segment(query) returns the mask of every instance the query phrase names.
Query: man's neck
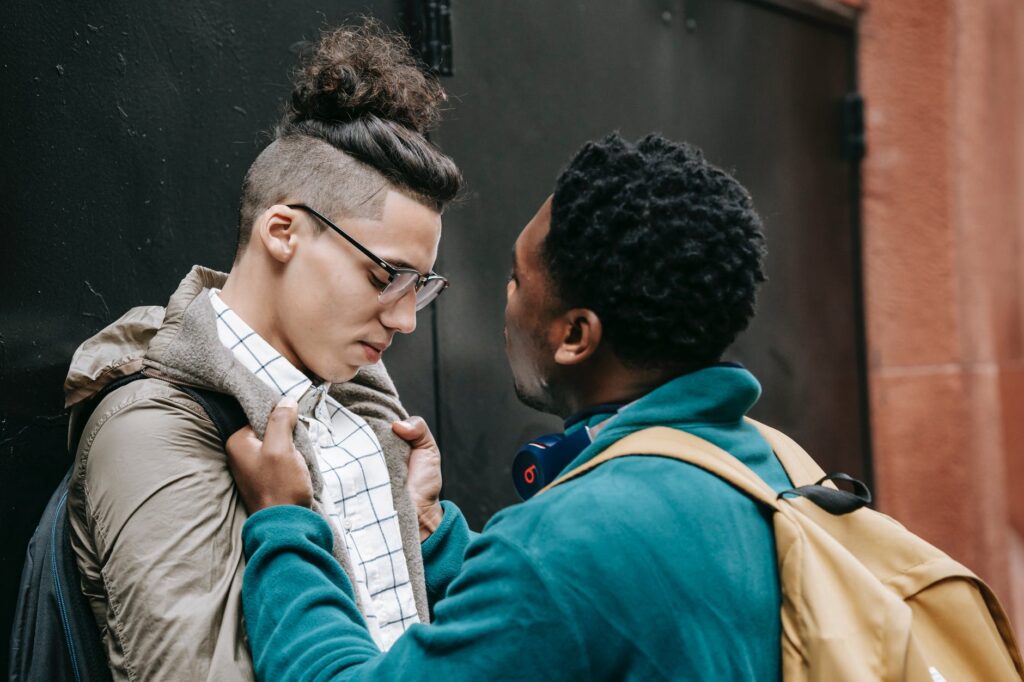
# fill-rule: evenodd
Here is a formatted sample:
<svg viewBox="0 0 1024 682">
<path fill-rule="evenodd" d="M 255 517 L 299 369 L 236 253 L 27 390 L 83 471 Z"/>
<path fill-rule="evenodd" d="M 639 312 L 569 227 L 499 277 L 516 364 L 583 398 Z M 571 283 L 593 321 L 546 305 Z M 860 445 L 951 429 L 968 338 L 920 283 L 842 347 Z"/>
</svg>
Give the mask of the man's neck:
<svg viewBox="0 0 1024 682">
<path fill-rule="evenodd" d="M 600 363 L 588 368 L 579 368 L 575 389 L 567 392 L 565 402 L 567 414 L 571 415 L 604 404 L 627 404 L 640 398 L 675 378 L 699 369 L 706 365 L 680 366 L 665 368 L 638 368 L 626 366 L 615 357 L 602 359 Z"/>
<path fill-rule="evenodd" d="M 593 392 L 585 393 L 570 399 L 568 403 L 569 411 L 573 414 L 605 404 L 626 404 L 637 400 L 664 383 L 664 380 L 649 382 L 640 382 L 624 385 L 610 385 L 602 386 Z"/>
<path fill-rule="evenodd" d="M 279 332 L 275 314 L 275 294 L 272 287 L 267 286 L 269 278 L 259 276 L 248 269 L 241 263 L 235 263 L 219 295 L 224 302 L 228 306 L 254 331 L 296 368 L 305 373 L 307 371 L 291 347 Z"/>
<path fill-rule="evenodd" d="M 565 397 L 565 406 L 567 414 L 574 414 L 604 404 L 626 404 L 640 398 L 667 381 L 675 375 L 663 371 L 643 370 L 631 370 L 617 363 L 601 367 L 594 367 L 589 371 L 581 372 L 581 380 L 575 390 L 569 391 Z"/>
</svg>

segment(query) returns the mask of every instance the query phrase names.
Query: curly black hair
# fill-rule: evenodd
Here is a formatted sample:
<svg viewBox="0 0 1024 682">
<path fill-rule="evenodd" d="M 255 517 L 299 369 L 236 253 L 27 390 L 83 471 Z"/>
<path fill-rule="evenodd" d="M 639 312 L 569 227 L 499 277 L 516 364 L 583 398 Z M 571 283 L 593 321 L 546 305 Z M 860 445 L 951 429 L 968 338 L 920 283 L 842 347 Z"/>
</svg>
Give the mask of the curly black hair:
<svg viewBox="0 0 1024 682">
<path fill-rule="evenodd" d="M 607 343 L 624 364 L 636 367 L 690 367 L 715 362 L 754 316 L 758 285 L 764 281 L 763 262 L 765 253 L 762 223 L 745 188 L 732 176 L 707 162 L 698 148 L 651 133 L 634 144 L 613 133 L 602 141 L 584 144 L 560 175 L 553 195 L 551 227 L 541 251 L 561 304 L 589 308 L 601 318 Z"/>
</svg>

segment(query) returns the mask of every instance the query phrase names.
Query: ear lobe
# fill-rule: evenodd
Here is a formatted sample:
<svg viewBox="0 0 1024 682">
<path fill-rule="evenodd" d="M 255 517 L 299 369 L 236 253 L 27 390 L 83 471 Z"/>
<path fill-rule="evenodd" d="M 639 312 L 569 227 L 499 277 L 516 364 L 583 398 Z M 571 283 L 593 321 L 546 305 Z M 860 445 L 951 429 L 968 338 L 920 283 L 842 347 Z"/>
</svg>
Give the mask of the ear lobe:
<svg viewBox="0 0 1024 682">
<path fill-rule="evenodd" d="M 563 365 L 579 364 L 592 356 L 600 345 L 603 330 L 600 318 L 590 309 L 576 308 L 568 311 L 562 315 L 562 325 L 563 333 L 561 341 L 555 352 L 554 358 L 557 363 Z"/>
<path fill-rule="evenodd" d="M 259 238 L 270 257 L 282 263 L 288 262 L 294 254 L 299 213 L 295 210 L 283 205 L 274 205 L 268 209 L 258 218 L 255 228 L 258 232 Z"/>
</svg>

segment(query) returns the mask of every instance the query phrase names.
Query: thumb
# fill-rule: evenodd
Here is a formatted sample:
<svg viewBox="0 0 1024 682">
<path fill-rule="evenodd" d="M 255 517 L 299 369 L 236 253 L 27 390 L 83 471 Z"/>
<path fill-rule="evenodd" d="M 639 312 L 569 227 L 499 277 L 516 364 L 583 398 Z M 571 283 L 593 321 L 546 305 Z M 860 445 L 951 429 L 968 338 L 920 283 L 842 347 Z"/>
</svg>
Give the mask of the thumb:
<svg viewBox="0 0 1024 682">
<path fill-rule="evenodd" d="M 424 420 L 420 417 L 410 417 L 405 420 L 394 422 L 392 426 L 393 430 L 399 437 L 408 442 L 411 447 L 416 448 L 435 447 L 434 440 Z"/>
<path fill-rule="evenodd" d="M 292 398 L 286 396 L 281 399 L 270 414 L 263 441 L 265 452 L 280 453 L 289 452 L 292 446 L 292 436 L 297 420 L 297 402 Z"/>
</svg>

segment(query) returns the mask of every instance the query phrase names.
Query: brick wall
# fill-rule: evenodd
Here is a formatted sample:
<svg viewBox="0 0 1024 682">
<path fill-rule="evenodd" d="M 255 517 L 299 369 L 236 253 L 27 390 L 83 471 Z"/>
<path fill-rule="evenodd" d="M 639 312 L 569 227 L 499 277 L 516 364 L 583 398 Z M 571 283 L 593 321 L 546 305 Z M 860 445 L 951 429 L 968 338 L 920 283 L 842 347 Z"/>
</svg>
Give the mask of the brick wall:
<svg viewBox="0 0 1024 682">
<path fill-rule="evenodd" d="M 1019 624 L 1024 624 L 1024 299 L 1024 101 L 1024 4 L 1016 0 L 870 0 L 845 3 L 862 6 L 859 63 L 861 89 L 867 101 L 868 152 L 863 169 L 863 229 L 869 380 L 877 494 L 882 508 L 989 580 Z"/>
</svg>

